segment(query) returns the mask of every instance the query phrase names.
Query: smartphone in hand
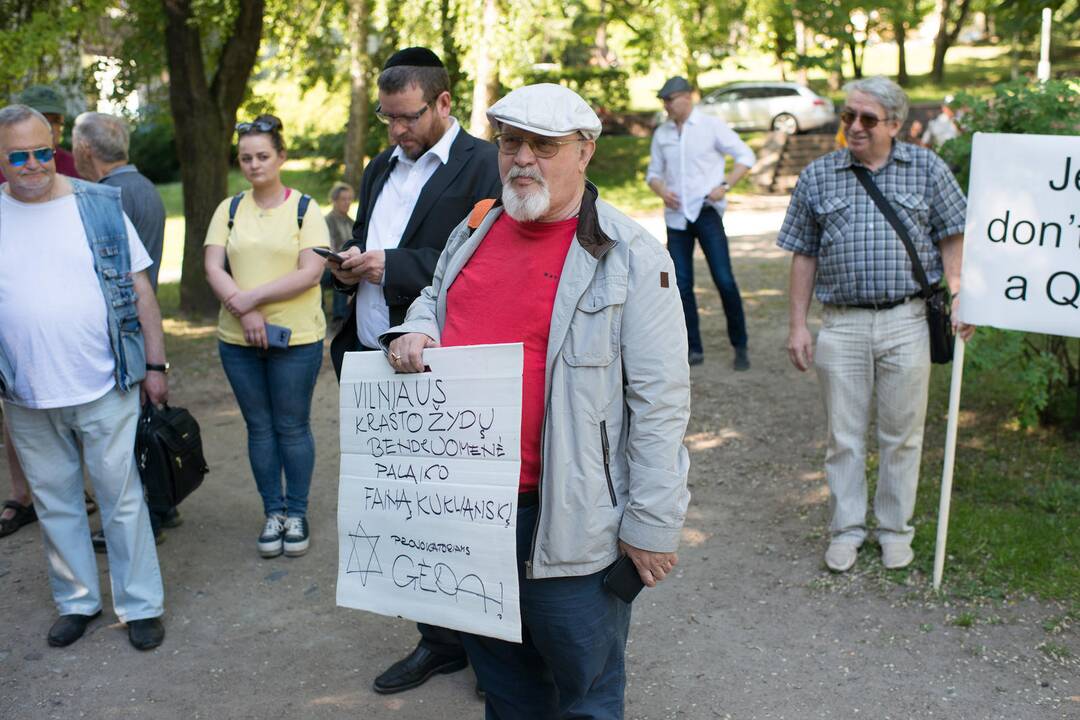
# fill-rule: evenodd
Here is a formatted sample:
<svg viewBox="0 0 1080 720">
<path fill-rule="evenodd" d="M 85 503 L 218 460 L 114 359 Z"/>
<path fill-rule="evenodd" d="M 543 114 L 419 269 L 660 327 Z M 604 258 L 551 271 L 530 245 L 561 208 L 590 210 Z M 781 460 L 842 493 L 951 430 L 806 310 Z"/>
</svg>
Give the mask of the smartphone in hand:
<svg viewBox="0 0 1080 720">
<path fill-rule="evenodd" d="M 344 263 L 345 257 L 326 248 L 318 247 L 311 248 L 315 253 L 322 257 L 338 264 Z"/>
<path fill-rule="evenodd" d="M 628 554 L 623 554 L 606 572 L 603 579 L 603 584 L 606 589 L 628 604 L 632 602 L 644 587 L 644 583 L 641 578 L 636 566 Z"/>
<path fill-rule="evenodd" d="M 287 349 L 289 346 L 289 342 L 291 335 L 291 329 L 286 327 L 269 323 L 265 323 L 268 344 L 270 348 Z"/>
</svg>

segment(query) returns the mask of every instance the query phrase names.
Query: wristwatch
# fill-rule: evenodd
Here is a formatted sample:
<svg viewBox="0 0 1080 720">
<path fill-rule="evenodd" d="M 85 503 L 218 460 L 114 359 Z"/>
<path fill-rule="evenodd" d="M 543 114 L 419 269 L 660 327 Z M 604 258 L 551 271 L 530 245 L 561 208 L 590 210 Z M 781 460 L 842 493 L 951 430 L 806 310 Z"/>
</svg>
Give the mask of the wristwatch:
<svg viewBox="0 0 1080 720">
<path fill-rule="evenodd" d="M 720 187 L 724 187 L 725 191 L 730 189 L 730 184 L 726 181 L 724 181 L 720 183 Z"/>
<path fill-rule="evenodd" d="M 153 371 L 160 372 L 164 374 L 168 374 L 171 368 L 171 364 L 167 362 L 163 364 L 158 364 L 146 363 L 146 371 Z"/>
</svg>

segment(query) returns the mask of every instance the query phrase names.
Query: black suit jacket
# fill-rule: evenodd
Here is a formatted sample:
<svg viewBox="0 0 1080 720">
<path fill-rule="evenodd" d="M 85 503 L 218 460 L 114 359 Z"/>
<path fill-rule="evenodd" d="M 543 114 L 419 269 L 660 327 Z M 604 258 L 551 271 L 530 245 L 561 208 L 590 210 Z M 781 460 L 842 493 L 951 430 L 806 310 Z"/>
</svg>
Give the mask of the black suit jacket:
<svg viewBox="0 0 1080 720">
<path fill-rule="evenodd" d="M 496 146 L 474 137 L 461 129 L 451 147 L 447 163 L 441 165 L 423 187 L 397 248 L 385 251 L 384 296 L 389 309 L 391 327 L 402 322 L 410 304 L 431 282 L 438 259 L 452 230 L 469 214 L 476 203 L 484 199 L 500 197 L 501 189 Z M 391 147 L 379 154 L 369 163 L 362 176 L 359 204 L 352 240 L 345 246 L 365 250 L 370 220 L 375 203 L 393 168 Z M 344 352 L 360 349 L 356 328 L 355 295 L 347 318 L 331 344 L 331 358 L 339 378 Z"/>
</svg>

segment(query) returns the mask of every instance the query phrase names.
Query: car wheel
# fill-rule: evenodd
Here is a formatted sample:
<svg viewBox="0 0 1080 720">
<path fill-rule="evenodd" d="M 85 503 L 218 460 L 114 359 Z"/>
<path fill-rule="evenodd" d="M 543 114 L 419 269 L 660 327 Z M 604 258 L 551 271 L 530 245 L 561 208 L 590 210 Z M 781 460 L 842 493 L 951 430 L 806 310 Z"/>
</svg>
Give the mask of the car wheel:
<svg viewBox="0 0 1080 720">
<path fill-rule="evenodd" d="M 787 113 L 783 113 L 776 116 L 772 122 L 772 130 L 782 132 L 789 135 L 796 134 L 799 130 L 798 124 L 796 118 Z"/>
</svg>

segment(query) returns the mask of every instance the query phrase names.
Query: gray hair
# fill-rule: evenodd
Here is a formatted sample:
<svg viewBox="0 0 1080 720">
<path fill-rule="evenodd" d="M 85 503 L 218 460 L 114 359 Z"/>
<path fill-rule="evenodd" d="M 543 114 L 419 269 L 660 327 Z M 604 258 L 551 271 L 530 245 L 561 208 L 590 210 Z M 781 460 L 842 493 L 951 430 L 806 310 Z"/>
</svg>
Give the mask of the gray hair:
<svg viewBox="0 0 1080 720">
<path fill-rule="evenodd" d="M 351 185 L 344 182 L 336 182 L 329 191 L 329 200 L 334 203 L 343 192 L 347 190 L 355 195 L 355 192 Z"/>
<path fill-rule="evenodd" d="M 428 105 L 432 103 L 444 92 L 450 92 L 449 76 L 445 67 L 413 66 L 399 65 L 384 69 L 378 77 L 378 89 L 390 95 L 395 95 L 405 91 L 411 86 L 416 85 L 422 90 L 424 102 Z"/>
<path fill-rule="evenodd" d="M 48 119 L 40 112 L 24 104 L 12 104 L 0 109 L 0 129 L 2 129 L 22 123 L 29 119 L 35 118 L 42 122 L 49 130 L 51 139 L 52 126 Z"/>
<path fill-rule="evenodd" d="M 874 76 L 851 81 L 844 85 L 843 90 L 849 96 L 856 91 L 869 96 L 883 106 L 889 120 L 895 120 L 902 124 L 907 118 L 909 107 L 909 100 L 903 89 L 893 81 L 885 77 L 879 76 Z"/>
<path fill-rule="evenodd" d="M 94 156 L 100 161 L 106 163 L 127 162 L 130 137 L 127 125 L 121 118 L 99 112 L 84 112 L 76 118 L 73 130 L 73 137 L 88 144 Z"/>
</svg>

